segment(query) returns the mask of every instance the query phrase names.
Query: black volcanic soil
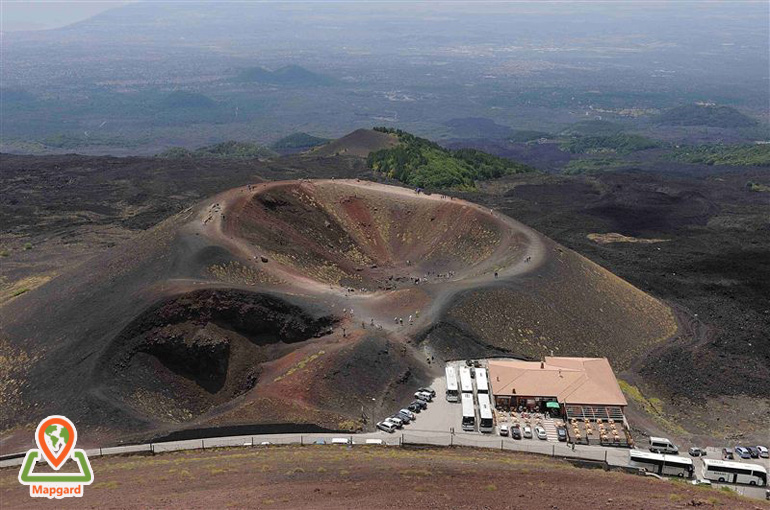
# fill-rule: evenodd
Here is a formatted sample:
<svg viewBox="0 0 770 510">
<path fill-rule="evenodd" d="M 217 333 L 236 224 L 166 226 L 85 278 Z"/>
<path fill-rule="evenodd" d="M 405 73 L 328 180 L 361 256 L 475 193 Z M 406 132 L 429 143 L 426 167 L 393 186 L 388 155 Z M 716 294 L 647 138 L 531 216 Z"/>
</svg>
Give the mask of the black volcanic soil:
<svg viewBox="0 0 770 510">
<path fill-rule="evenodd" d="M 750 192 L 745 185 L 749 181 L 770 183 L 770 175 L 763 169 L 697 169 L 683 174 L 679 166 L 677 172 L 616 172 L 593 176 L 526 176 L 507 178 L 487 185 L 474 199 L 515 217 L 582 254 L 654 296 L 676 305 L 680 312 L 680 322 L 689 323 L 677 341 L 636 361 L 634 373 L 623 374 L 673 406 L 670 411 L 689 430 L 707 436 L 733 436 L 744 433 L 767 437 L 770 420 L 770 342 L 766 333 L 770 327 L 770 194 Z M 637 238 L 666 240 L 650 244 L 627 242 L 600 244 L 587 238 L 589 234 L 611 232 Z M 748 421 L 739 428 L 729 426 L 725 415 L 737 410 Z"/>
</svg>

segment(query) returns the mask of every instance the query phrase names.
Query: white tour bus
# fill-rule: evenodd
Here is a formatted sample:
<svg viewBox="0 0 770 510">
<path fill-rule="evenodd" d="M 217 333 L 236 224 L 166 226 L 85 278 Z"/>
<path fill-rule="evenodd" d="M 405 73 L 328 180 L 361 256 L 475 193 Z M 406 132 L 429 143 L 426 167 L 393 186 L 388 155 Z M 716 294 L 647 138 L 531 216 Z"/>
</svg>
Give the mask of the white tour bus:
<svg viewBox="0 0 770 510">
<path fill-rule="evenodd" d="M 474 368 L 475 374 L 476 386 L 478 393 L 489 393 L 489 387 L 488 383 L 487 372 L 485 368 L 481 367 L 482 368 Z"/>
<path fill-rule="evenodd" d="M 494 430 L 494 423 L 492 410 L 489 395 L 485 393 L 478 393 L 477 398 L 478 398 L 480 419 L 479 424 L 479 430 L 484 433 L 492 433 Z"/>
<path fill-rule="evenodd" d="M 475 429 L 476 416 L 475 411 L 473 397 L 472 393 L 462 393 L 462 429 L 465 431 L 474 431 Z"/>
<path fill-rule="evenodd" d="M 678 454 L 679 450 L 670 440 L 666 438 L 654 437 L 649 438 L 650 443 L 649 450 L 654 453 L 672 454 L 674 455 Z"/>
<path fill-rule="evenodd" d="M 657 454 L 638 450 L 630 450 L 630 466 L 643 469 L 648 472 L 663 475 L 691 478 L 694 472 L 694 465 L 691 459 L 677 456 Z"/>
<path fill-rule="evenodd" d="M 462 392 L 472 393 L 473 391 L 472 381 L 469 367 L 464 366 L 460 368 L 460 380 L 461 388 Z"/>
<path fill-rule="evenodd" d="M 767 483 L 767 470 L 762 466 L 754 464 L 707 459 L 703 459 L 703 466 L 702 477 L 709 480 L 720 482 L 765 486 Z"/>
<path fill-rule="evenodd" d="M 448 365 L 445 370 L 446 376 L 446 400 L 450 402 L 459 402 L 458 383 L 454 367 Z"/>
</svg>

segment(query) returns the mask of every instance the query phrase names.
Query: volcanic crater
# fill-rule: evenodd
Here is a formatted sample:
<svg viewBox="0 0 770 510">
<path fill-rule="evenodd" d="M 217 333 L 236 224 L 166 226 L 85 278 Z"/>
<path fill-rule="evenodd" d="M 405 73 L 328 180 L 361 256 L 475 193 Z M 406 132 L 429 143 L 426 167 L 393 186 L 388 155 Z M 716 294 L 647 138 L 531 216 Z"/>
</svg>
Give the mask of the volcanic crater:
<svg viewBox="0 0 770 510">
<path fill-rule="evenodd" d="M 496 353 L 535 358 L 545 354 L 606 356 L 622 369 L 634 355 L 676 333 L 677 325 L 668 307 L 582 257 L 507 216 L 463 200 L 357 180 L 304 180 L 261 183 L 228 190 L 180 213 L 130 241 L 0 308 L 4 336 L 32 361 L 24 369 L 27 382 L 15 403 L 4 403 L 1 427 L 8 429 L 31 422 L 40 412 L 63 413 L 93 432 L 93 441 L 117 438 L 140 440 L 186 429 L 256 425 L 289 424 L 348 430 L 372 428 L 376 417 L 406 403 L 415 389 L 439 376 L 443 360 Z"/>
</svg>

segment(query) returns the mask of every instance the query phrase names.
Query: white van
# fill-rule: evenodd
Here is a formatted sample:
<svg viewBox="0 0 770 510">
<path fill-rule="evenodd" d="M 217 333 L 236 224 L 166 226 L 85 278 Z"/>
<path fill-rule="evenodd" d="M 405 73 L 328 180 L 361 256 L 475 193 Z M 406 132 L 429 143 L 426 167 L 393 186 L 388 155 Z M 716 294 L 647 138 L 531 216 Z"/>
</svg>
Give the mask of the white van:
<svg viewBox="0 0 770 510">
<path fill-rule="evenodd" d="M 650 443 L 649 450 L 654 453 L 659 453 L 677 455 L 679 451 L 677 447 L 667 438 L 653 437 L 649 438 Z"/>
</svg>

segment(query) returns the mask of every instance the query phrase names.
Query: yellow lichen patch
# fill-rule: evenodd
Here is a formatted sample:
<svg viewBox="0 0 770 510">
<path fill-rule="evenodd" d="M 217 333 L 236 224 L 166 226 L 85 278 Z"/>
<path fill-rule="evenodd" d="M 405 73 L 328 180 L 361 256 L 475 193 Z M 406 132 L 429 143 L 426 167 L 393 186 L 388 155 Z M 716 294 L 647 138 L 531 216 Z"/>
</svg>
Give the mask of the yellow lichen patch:
<svg viewBox="0 0 770 510">
<path fill-rule="evenodd" d="M 209 272 L 217 279 L 224 282 L 239 285 L 244 285 L 255 286 L 261 284 L 273 284 L 277 285 L 283 283 L 283 281 L 265 271 L 261 271 L 255 268 L 249 267 L 235 261 L 226 264 L 216 265 L 212 265 L 208 267 Z"/>
<path fill-rule="evenodd" d="M 4 374 L 0 379 L 0 412 L 11 414 L 19 410 L 25 405 L 21 396 L 21 388 L 26 378 L 27 373 L 36 360 L 36 357 L 30 356 L 26 351 L 12 347 L 7 339 L 0 338 L 0 374 Z"/>
<path fill-rule="evenodd" d="M 279 381 L 291 375 L 299 370 L 304 369 L 307 365 L 326 353 L 322 350 L 306 357 L 290 368 L 283 374 L 279 376 L 274 379 L 275 382 Z"/>
<path fill-rule="evenodd" d="M 587 235 L 588 239 L 599 244 L 622 243 L 651 244 L 670 241 L 669 239 L 653 238 L 640 238 L 627 236 L 617 233 L 591 233 Z"/>
<path fill-rule="evenodd" d="M 32 276 L 12 282 L 6 282 L 0 279 L 0 306 L 50 281 L 55 275 L 48 274 Z"/>
</svg>

